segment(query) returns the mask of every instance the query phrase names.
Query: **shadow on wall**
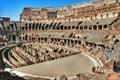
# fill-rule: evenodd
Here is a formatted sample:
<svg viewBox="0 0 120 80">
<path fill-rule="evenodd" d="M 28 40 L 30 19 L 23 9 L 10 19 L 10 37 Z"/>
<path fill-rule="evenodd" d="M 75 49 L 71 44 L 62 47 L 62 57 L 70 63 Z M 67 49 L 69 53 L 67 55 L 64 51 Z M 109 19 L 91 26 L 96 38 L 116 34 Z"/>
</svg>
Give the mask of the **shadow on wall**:
<svg viewBox="0 0 120 80">
<path fill-rule="evenodd" d="M 12 74 L 11 73 L 1 70 L 0 73 L 0 80 L 26 80 L 22 78 L 17 76 L 18 75 Z"/>
</svg>

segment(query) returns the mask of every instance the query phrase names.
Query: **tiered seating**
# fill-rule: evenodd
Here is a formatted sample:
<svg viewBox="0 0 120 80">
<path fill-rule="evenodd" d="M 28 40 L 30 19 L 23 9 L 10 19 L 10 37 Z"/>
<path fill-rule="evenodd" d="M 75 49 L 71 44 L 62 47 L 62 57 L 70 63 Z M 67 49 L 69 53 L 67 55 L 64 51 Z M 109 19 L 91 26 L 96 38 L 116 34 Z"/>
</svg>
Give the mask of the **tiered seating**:
<svg viewBox="0 0 120 80">
<path fill-rule="evenodd" d="M 17 51 L 13 48 L 12 50 L 11 48 L 11 53 L 15 55 L 13 56 L 18 60 L 20 64 L 25 64 L 26 63 Z"/>
<path fill-rule="evenodd" d="M 11 62 L 10 61 L 8 57 L 8 52 L 5 51 L 9 48 L 7 48 L 3 50 L 2 54 L 2 58 L 4 63 L 8 63 L 6 64 L 10 66 L 13 67 L 13 63 Z"/>
</svg>

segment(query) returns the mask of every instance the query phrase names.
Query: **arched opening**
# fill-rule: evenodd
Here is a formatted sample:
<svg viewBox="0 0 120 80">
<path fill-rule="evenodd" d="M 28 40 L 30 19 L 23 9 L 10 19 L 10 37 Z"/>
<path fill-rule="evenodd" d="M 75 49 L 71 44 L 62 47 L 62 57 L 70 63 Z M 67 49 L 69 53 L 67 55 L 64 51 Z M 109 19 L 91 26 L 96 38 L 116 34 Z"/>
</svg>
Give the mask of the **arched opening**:
<svg viewBox="0 0 120 80">
<path fill-rule="evenodd" d="M 68 26 L 68 30 L 72 29 L 71 28 L 71 26 Z"/>
<path fill-rule="evenodd" d="M 11 28 L 8 26 L 7 29 L 8 30 Z"/>
<path fill-rule="evenodd" d="M 57 26 L 57 30 L 59 30 L 59 26 Z"/>
<path fill-rule="evenodd" d="M 79 26 L 76 26 L 76 29 L 79 29 Z"/>
<path fill-rule="evenodd" d="M 72 29 L 75 29 L 75 26 L 72 26 Z"/>
<path fill-rule="evenodd" d="M 89 29 L 90 30 L 92 30 L 92 26 L 90 24 Z"/>
<path fill-rule="evenodd" d="M 33 31 L 35 28 L 35 23 L 33 23 L 32 28 Z"/>
<path fill-rule="evenodd" d="M 12 35 L 12 40 L 15 41 L 16 41 L 16 36 L 14 35 Z"/>
<path fill-rule="evenodd" d="M 98 30 L 102 30 L 102 25 L 99 25 L 98 28 Z"/>
<path fill-rule="evenodd" d="M 67 26 L 66 25 L 64 29 L 67 30 Z"/>
<path fill-rule="evenodd" d="M 52 29 L 53 22 L 52 24 L 51 22 L 49 29 Z"/>
<path fill-rule="evenodd" d="M 106 14 L 106 18 L 110 17 L 108 16 L 110 15 Z"/>
<path fill-rule="evenodd" d="M 26 23 L 25 26 L 25 30 L 28 30 L 28 23 Z"/>
<path fill-rule="evenodd" d="M 47 38 L 45 38 L 44 40 L 45 44 L 47 42 Z"/>
<path fill-rule="evenodd" d="M 41 30 L 41 27 L 42 23 L 40 23 L 39 26 L 39 30 Z"/>
<path fill-rule="evenodd" d="M 114 42 L 115 44 L 119 42 L 119 39 L 116 39 Z"/>
<path fill-rule="evenodd" d="M 28 35 L 25 35 L 25 40 L 28 40 Z"/>
<path fill-rule="evenodd" d="M 56 24 L 58 23 L 54 23 L 53 27 L 54 31 L 56 28 Z"/>
<path fill-rule="evenodd" d="M 83 26 L 80 26 L 80 30 L 83 30 Z"/>
<path fill-rule="evenodd" d="M 23 30 L 26 28 L 22 27 L 22 31 Z"/>
<path fill-rule="evenodd" d="M 29 30 L 31 30 L 31 26 L 32 26 L 30 22 L 29 24 Z"/>
<path fill-rule="evenodd" d="M 42 30 L 45 30 L 45 22 L 42 27 Z"/>
<path fill-rule="evenodd" d="M 71 44 L 74 44 L 74 42 L 75 41 L 71 40 Z"/>
<path fill-rule="evenodd" d="M 93 30 L 97 30 L 97 26 L 95 24 L 93 27 Z"/>
<path fill-rule="evenodd" d="M 26 25 L 25 29 L 28 30 L 28 27 Z"/>
<path fill-rule="evenodd" d="M 77 44 L 77 42 L 79 41 L 75 40 L 75 44 Z"/>
<path fill-rule="evenodd" d="M 11 36 L 10 34 L 8 40 L 10 41 L 11 40 Z"/>
<path fill-rule="evenodd" d="M 87 28 L 87 26 L 84 26 L 84 30 L 88 29 Z"/>
<path fill-rule="evenodd" d="M 104 29 L 107 29 L 108 28 L 107 25 L 104 25 Z"/>
<path fill-rule="evenodd" d="M 49 26 L 48 24 L 45 26 L 45 30 L 47 30 Z"/>
<path fill-rule="evenodd" d="M 36 27 L 36 31 L 38 28 L 39 24 L 37 22 Z"/>
<path fill-rule="evenodd" d="M 38 43 L 40 43 L 40 38 L 38 38 Z"/>
<path fill-rule="evenodd" d="M 61 30 L 63 30 L 64 29 L 62 24 L 61 26 Z"/>
</svg>

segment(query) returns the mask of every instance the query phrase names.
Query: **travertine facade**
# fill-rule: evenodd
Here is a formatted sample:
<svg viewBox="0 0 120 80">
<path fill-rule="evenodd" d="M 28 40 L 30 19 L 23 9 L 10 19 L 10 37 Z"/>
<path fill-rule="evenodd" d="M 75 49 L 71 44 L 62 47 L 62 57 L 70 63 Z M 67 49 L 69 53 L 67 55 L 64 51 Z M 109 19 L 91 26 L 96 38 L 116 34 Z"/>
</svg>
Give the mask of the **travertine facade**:
<svg viewBox="0 0 120 80">
<path fill-rule="evenodd" d="M 95 2 L 83 3 L 70 6 L 64 6 L 57 9 L 49 7 L 43 8 L 25 8 L 20 16 L 20 21 L 10 22 L 1 22 L 0 25 L 0 41 L 5 43 L 7 44 L 14 43 L 17 45 L 5 46 L 5 49 L 2 50 L 2 61 L 13 68 L 24 66 L 37 63 L 53 60 L 60 58 L 78 54 L 82 52 L 88 53 L 91 56 L 100 64 L 91 68 L 93 72 L 101 75 L 108 74 L 112 72 L 114 72 L 114 70 L 120 72 L 115 67 L 119 68 L 119 64 L 115 66 L 114 62 L 119 63 L 120 59 L 120 53 L 119 55 L 120 49 L 119 51 L 120 45 L 120 7 L 119 0 L 96 0 Z M 1 46 L 3 46 L 2 43 Z M 85 74 L 84 77 L 86 77 Z M 17 44 L 20 43 L 19 45 Z"/>
<path fill-rule="evenodd" d="M 62 22 L 79 21 L 90 20 L 94 19 L 109 18 L 115 17 L 118 16 L 119 10 L 120 9 L 119 2 L 116 0 L 98 0 L 94 2 L 84 3 L 68 6 L 63 6 L 59 8 L 58 9 L 49 7 L 47 8 L 24 8 L 24 9 L 21 15 L 20 16 L 20 20 L 23 21 L 38 22 Z M 49 17 L 50 14 L 53 17 Z"/>
</svg>

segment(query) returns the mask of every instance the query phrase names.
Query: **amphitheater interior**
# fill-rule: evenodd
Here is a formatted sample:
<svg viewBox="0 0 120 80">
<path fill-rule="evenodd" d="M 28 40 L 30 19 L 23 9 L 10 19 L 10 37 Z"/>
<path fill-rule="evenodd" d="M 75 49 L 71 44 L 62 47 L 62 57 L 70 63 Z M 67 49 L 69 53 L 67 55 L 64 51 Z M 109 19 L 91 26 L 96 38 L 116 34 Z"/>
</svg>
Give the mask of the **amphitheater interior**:
<svg viewBox="0 0 120 80">
<path fill-rule="evenodd" d="M 80 66 L 84 63 L 89 65 L 84 66 L 84 71 L 82 72 L 77 72 L 73 74 L 75 75 L 70 76 L 65 73 L 52 77 L 47 75 L 41 76 L 37 76 L 27 74 L 27 75 L 22 76 L 21 80 L 23 79 L 28 80 L 119 80 L 120 78 L 120 73 L 119 75 L 120 69 L 120 17 L 119 13 L 120 7 L 119 3 L 110 4 L 112 5 L 106 6 L 97 7 L 99 14 L 104 13 L 110 13 L 110 17 L 105 17 L 104 19 L 104 14 L 99 18 L 92 19 L 88 20 L 86 16 L 85 19 L 80 18 L 80 21 L 78 18 L 73 20 L 73 17 L 69 18 L 67 22 L 67 17 L 63 19 L 66 20 L 66 21 L 60 20 L 56 18 L 51 20 L 46 21 L 46 19 L 35 21 L 31 19 L 30 21 L 20 21 L 0 22 L 0 66 L 1 72 L 6 73 L 6 75 L 2 74 L 0 74 L 0 78 L 4 78 L 6 76 L 15 75 L 18 73 L 13 73 L 15 69 L 15 71 L 19 70 L 25 74 L 24 70 L 28 68 L 29 67 L 30 69 L 29 70 L 34 72 L 34 68 L 30 68 L 31 67 L 35 65 L 36 66 L 42 66 L 37 64 L 45 64 L 49 65 L 53 63 L 50 62 L 59 61 L 57 62 L 63 61 L 64 63 L 66 59 L 67 62 L 72 62 L 72 60 L 67 59 L 74 56 L 85 55 L 83 56 L 88 55 L 85 57 L 89 58 L 90 57 L 87 62 L 75 63 Z M 50 67 L 46 67 L 44 66 L 42 67 L 48 68 L 51 70 L 49 74 L 56 71 L 54 70 L 52 71 L 52 67 L 56 67 L 57 66 L 57 72 L 61 66 L 53 65 L 55 66 Z M 94 14 L 87 6 L 86 10 L 83 10 L 84 15 L 86 15 L 85 13 L 87 12 L 92 15 Z M 41 68 L 38 69 L 40 70 L 47 73 L 47 69 Z M 73 63 L 69 63 L 67 67 L 72 66 L 74 66 Z M 8 68 L 10 69 L 9 73 L 3 71 L 7 69 Z M 74 58 L 76 61 L 83 58 L 82 57 L 78 57 L 80 59 Z M 86 68 L 90 69 L 87 73 L 85 68 Z M 114 16 L 111 17 L 111 13 L 112 11 Z M 78 71 L 83 69 L 78 69 L 81 67 L 77 67 Z M 95 60 L 97 62 L 94 62 L 91 58 Z M 115 15 L 115 10 L 117 14 L 118 13 L 119 14 Z M 20 17 L 23 18 L 24 14 Z M 95 0 L 99 2 L 101 0 Z M 71 71 L 73 70 L 69 70 L 67 71 Z M 94 8 L 93 11 L 95 11 Z M 74 68 L 73 71 L 75 71 Z M 110 0 L 113 1 L 115 0 Z M 55 20 L 57 19 L 58 21 Z M 49 64 L 46 63 L 48 62 Z M 88 64 L 91 63 L 90 65 Z"/>
</svg>

